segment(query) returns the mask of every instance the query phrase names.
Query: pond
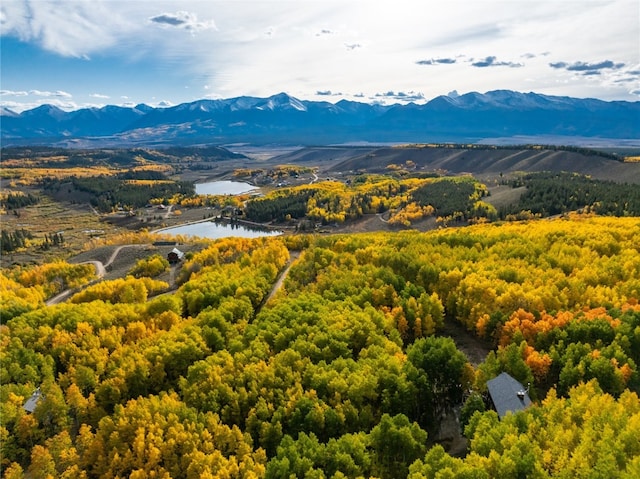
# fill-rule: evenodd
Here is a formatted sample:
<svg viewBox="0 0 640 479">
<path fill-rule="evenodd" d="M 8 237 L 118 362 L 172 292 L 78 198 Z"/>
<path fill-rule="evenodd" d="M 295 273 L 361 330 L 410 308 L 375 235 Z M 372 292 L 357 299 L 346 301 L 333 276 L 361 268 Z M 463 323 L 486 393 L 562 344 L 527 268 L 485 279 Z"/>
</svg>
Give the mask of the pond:
<svg viewBox="0 0 640 479">
<path fill-rule="evenodd" d="M 224 222 L 205 221 L 203 222 L 194 223 L 163 229 L 156 232 L 160 233 L 174 235 L 196 236 L 202 238 L 217 239 L 229 237 L 256 238 L 261 237 L 282 235 L 282 231 L 263 229 L 240 224 L 231 224 Z"/>
<path fill-rule="evenodd" d="M 196 194 L 201 195 L 237 195 L 247 193 L 258 189 L 254 186 L 244 182 L 221 180 L 223 181 L 218 181 L 202 183 L 196 183 L 195 186 Z"/>
</svg>

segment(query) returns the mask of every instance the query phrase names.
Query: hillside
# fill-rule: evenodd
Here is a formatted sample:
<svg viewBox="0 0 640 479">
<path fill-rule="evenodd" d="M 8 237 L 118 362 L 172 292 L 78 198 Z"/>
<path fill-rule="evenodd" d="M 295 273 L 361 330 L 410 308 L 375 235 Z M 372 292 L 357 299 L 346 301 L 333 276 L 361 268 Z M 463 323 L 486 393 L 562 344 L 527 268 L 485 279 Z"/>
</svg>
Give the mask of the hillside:
<svg viewBox="0 0 640 479">
<path fill-rule="evenodd" d="M 90 150 L 37 147 L 0 149 L 2 157 L 2 183 L 8 186 L 0 197 L 0 214 L 3 225 L 1 266 L 36 262 L 81 248 L 88 239 L 124 228 L 135 230 L 159 228 L 219 216 L 230 204 L 240 209 L 239 219 L 292 231 L 357 232 L 414 228 L 424 231 L 446 224 L 525 218 L 529 215 L 547 216 L 574 211 L 590 211 L 603 215 L 630 216 L 640 213 L 639 189 L 640 162 L 621 162 L 616 155 L 571 147 L 525 147 L 513 148 L 460 145 L 418 145 L 397 147 L 331 147 L 262 149 L 238 147 L 250 157 L 217 147 L 177 147 L 162 149 L 112 149 Z M 194 184 L 222 179 L 251 183 L 262 191 L 259 198 L 197 195 Z M 174 206 L 160 211 L 157 204 Z M 545 173 L 524 173 L 544 169 Z"/>
<path fill-rule="evenodd" d="M 306 148 L 279 156 L 273 160 L 283 163 L 312 163 L 325 165 L 329 174 L 349 171 L 388 172 L 388 165 L 405 165 L 408 161 L 414 163 L 416 170 L 454 174 L 467 173 L 480 176 L 487 175 L 493 176 L 515 172 L 560 171 L 573 172 L 591 176 L 598 179 L 632 183 L 640 183 L 640 163 L 624 163 L 606 154 L 600 154 L 596 151 L 562 149 L 564 148 L 524 147 L 502 148 L 475 146 L 471 148 L 452 145 L 448 147 L 424 146 L 379 147 L 314 147 Z"/>
</svg>

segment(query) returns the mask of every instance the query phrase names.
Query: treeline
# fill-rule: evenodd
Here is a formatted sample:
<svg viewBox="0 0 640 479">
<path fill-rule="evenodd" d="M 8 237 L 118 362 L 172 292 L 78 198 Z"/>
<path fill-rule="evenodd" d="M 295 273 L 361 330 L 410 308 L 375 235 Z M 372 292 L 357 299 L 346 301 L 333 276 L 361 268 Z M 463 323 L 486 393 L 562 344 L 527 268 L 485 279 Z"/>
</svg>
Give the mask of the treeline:
<svg viewBox="0 0 640 479">
<path fill-rule="evenodd" d="M 414 232 L 219 240 L 191 256 L 178 275 L 176 295 L 151 296 L 166 286 L 147 277 L 104 281 L 73 296 L 70 302 L 44 308 L 42 286 L 49 283 L 44 274 L 4 276 L 0 297 L 6 317 L 0 330 L 0 410 L 3 418 L 2 465 L 6 477 L 45 474 L 57 477 L 397 477 L 587 477 L 596 471 L 603 477 L 635 477 L 640 467 L 640 380 L 637 369 L 640 362 L 640 225 L 636 218 L 572 217 L 568 219 L 484 225 L 426 233 Z M 486 402 L 486 381 L 504 371 L 530 387 L 535 406 L 500 421 Z M 461 406 L 470 446 L 465 458 L 452 457 L 440 446 L 430 446 L 443 416 Z M 450 338 L 440 336 L 446 322 L 456 321 L 496 346 L 475 370 Z M 24 403 L 39 386 L 42 394 L 32 414 L 24 410 Z M 294 258 L 282 288 L 270 298 L 276 279 Z M 155 260 L 151 256 L 140 272 Z"/>
<path fill-rule="evenodd" d="M 43 242 L 41 246 L 42 249 L 48 249 L 52 247 L 62 246 L 65 242 L 62 232 L 53 233 L 49 234 L 45 233 Z"/>
<path fill-rule="evenodd" d="M 199 147 L 173 147 L 153 149 L 143 148 L 89 149 L 70 149 L 51 147 L 42 147 L 30 146 L 28 147 L 18 147 L 0 148 L 0 160 L 5 161 L 11 159 L 45 160 L 54 158 L 62 166 L 85 166 L 101 164 L 115 164 L 121 166 L 130 166 L 139 164 L 141 159 L 161 163 L 178 163 L 186 160 L 211 161 L 218 161 L 239 158 L 244 158 L 244 155 L 234 153 L 222 147 L 211 146 Z"/>
<path fill-rule="evenodd" d="M 509 207 L 501 208 L 499 212 L 501 219 L 524 210 L 544 216 L 554 215 L 586 208 L 600 215 L 617 216 L 640 216 L 640 188 L 636 185 L 592 179 L 586 176 L 572 173 L 531 173 L 510 182 L 513 187 L 526 186 L 526 191 L 520 198 L 518 203 Z"/>
<path fill-rule="evenodd" d="M 58 156 L 66 156 L 70 150 L 59 148 L 43 146 L 30 146 L 28 147 L 6 147 L 0 148 L 0 160 L 5 161 L 9 159 L 20 158 L 34 158 Z"/>
<path fill-rule="evenodd" d="M 3 161 L 14 159 L 22 159 L 31 161 L 42 166 L 48 164 L 55 163 L 56 167 L 69 168 L 77 166 L 85 166 L 106 165 L 113 163 L 123 166 L 131 166 L 137 164 L 140 155 L 145 150 L 127 149 L 68 149 L 52 147 L 13 147 L 0 149 L 0 156 Z"/>
<path fill-rule="evenodd" d="M 472 144 L 442 143 L 433 143 L 424 145 L 422 144 L 414 145 L 416 144 L 406 145 L 410 147 L 435 148 L 462 149 L 489 150 L 538 150 L 561 151 L 575 152 L 587 156 L 598 156 L 618 161 L 624 161 L 624 157 L 614 153 L 596 149 L 569 145 L 538 145 L 534 144 L 514 145 L 494 145 Z"/>
<path fill-rule="evenodd" d="M 0 234 L 0 251 L 6 253 L 15 251 L 21 248 L 25 248 L 28 244 L 29 241 L 33 239 L 33 234 L 23 228 L 12 232 L 10 232 L 5 229 L 2 230 Z"/>
<path fill-rule="evenodd" d="M 5 196 L 0 197 L 0 206 L 8 210 L 17 210 L 17 209 L 36 204 L 40 201 L 39 197 L 30 193 L 25 194 L 21 193 L 9 193 Z"/>
<path fill-rule="evenodd" d="M 155 171 L 131 171 L 112 176 L 103 175 L 92 177 L 73 177 L 64 179 L 46 178 L 42 181 L 45 190 L 56 191 L 60 189 L 72 188 L 90 195 L 90 203 L 100 211 L 109 212 L 118 207 L 129 208 L 136 208 L 143 207 L 153 200 L 159 200 L 167 202 L 176 195 L 181 195 L 187 197 L 195 195 L 195 186 L 190 182 L 168 180 L 162 173 Z"/>
</svg>

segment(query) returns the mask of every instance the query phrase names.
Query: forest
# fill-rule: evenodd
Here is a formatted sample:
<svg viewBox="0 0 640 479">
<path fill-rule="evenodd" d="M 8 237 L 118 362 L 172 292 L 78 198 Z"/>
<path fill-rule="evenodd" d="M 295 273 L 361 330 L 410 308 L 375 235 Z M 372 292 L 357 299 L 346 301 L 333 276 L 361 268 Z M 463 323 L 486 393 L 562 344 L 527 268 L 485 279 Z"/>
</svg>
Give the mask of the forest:
<svg viewBox="0 0 640 479">
<path fill-rule="evenodd" d="M 513 187 L 526 186 L 526 191 L 520 198 L 518 202 L 499 211 L 499 215 L 503 219 L 510 214 L 516 214 L 523 210 L 544 216 L 556 215 L 585 208 L 601 215 L 622 216 L 640 216 L 640 189 L 636 184 L 620 183 L 593 179 L 586 176 L 573 173 L 557 173 L 540 172 L 523 175 L 508 182 Z"/>
<path fill-rule="evenodd" d="M 0 208 L 8 210 L 16 210 L 20 208 L 38 203 L 39 199 L 38 197 L 30 193 L 26 194 L 19 192 L 12 192 L 0 196 Z"/>
<path fill-rule="evenodd" d="M 52 194 L 62 189 L 73 190 L 89 194 L 89 203 L 103 213 L 114 211 L 118 207 L 127 209 L 144 207 L 151 201 L 168 202 L 170 198 L 178 194 L 189 197 L 195 195 L 195 188 L 192 182 L 169 180 L 161 173 L 156 171 L 123 172 L 115 175 L 103 175 L 91 177 L 73 177 L 64 180 L 52 179 L 43 179 L 43 188 L 45 192 Z"/>
<path fill-rule="evenodd" d="M 546 220 L 478 224 L 463 228 L 340 235 L 292 235 L 254 239 L 229 238 L 210 242 L 189 256 L 176 272 L 177 290 L 151 276 L 167 267 L 157 256 L 138 262 L 126 278 L 96 282 L 92 266 L 62 262 L 3 270 L 0 276 L 0 392 L 2 477 L 259 478 L 348 478 L 640 477 L 640 219 L 604 217 L 591 213 Z M 533 406 L 500 419 L 489 403 L 486 383 L 503 371 L 530 387 Z M 444 416 L 457 412 L 469 447 L 461 454 L 452 455 L 436 438 Z M 479 364 L 472 364 L 446 330 L 452 323 L 491 350 Z M 396 188 L 400 197 L 421 185 L 363 183 L 384 198 L 383 191 Z M 328 212 L 334 212 L 330 192 L 306 199 Z M 70 287 L 76 291 L 66 302 L 46 307 L 45 300 Z M 36 406 L 30 412 L 24 406 L 32 396 Z M 281 289 L 274 288 L 278 278 L 286 273 Z M 364 196 L 352 196 L 356 208 Z"/>
<path fill-rule="evenodd" d="M 525 187 L 524 193 L 513 203 L 496 208 L 491 202 L 490 192 L 486 185 L 471 176 L 432 176 L 415 174 L 411 175 L 401 169 L 386 175 L 360 174 L 346 182 L 326 181 L 315 184 L 277 189 L 260 198 L 248 200 L 244 209 L 246 216 L 250 221 L 283 223 L 295 219 L 305 219 L 323 224 L 339 223 L 360 218 L 365 214 L 388 213 L 390 224 L 407 227 L 424 218 L 433 217 L 445 225 L 488 221 L 522 219 L 529 217 L 547 217 L 579 210 L 610 216 L 640 216 L 640 190 L 637 185 L 599 180 L 575 173 L 562 172 L 558 173 L 542 172 L 517 175 L 502 182 L 514 188 Z"/>
<path fill-rule="evenodd" d="M 402 178 L 391 175 L 360 174 L 344 182 L 333 180 L 323 181 L 316 184 L 277 189 L 262 197 L 247 201 L 243 211 L 249 220 L 261 222 L 274 221 L 281 222 L 304 218 L 321 224 L 342 223 L 360 218 L 365 214 L 388 213 L 390 223 L 401 226 L 409 226 L 414 222 L 427 217 L 436 216 L 442 221 L 465 219 L 496 218 L 496 208 L 480 199 L 488 195 L 486 186 L 470 176 L 454 177 L 435 177 L 431 175 Z"/>
</svg>

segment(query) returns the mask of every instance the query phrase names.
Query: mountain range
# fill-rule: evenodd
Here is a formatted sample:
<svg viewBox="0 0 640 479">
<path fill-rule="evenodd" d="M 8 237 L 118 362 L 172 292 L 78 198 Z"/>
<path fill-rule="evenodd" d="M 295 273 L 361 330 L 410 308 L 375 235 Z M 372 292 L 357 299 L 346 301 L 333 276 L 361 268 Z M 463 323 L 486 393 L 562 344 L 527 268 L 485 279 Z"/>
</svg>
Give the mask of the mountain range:
<svg viewBox="0 0 640 479">
<path fill-rule="evenodd" d="M 606 101 L 497 90 L 485 93 L 439 96 L 424 104 L 389 105 L 371 104 L 342 100 L 336 103 L 299 100 L 284 93 L 265 98 L 245 96 L 218 100 L 200 100 L 171 107 L 156 108 L 143 104 L 133 107 L 107 106 L 100 108 L 87 108 L 68 112 L 51 105 L 45 105 L 18 114 L 6 108 L 0 109 L 1 137 L 3 146 L 33 144 L 68 146 L 134 146 L 172 144 L 228 144 L 232 143 L 267 144 L 311 144 L 409 142 L 490 142 L 517 143 L 520 138 L 566 138 L 629 140 L 640 140 L 640 102 Z"/>
</svg>

